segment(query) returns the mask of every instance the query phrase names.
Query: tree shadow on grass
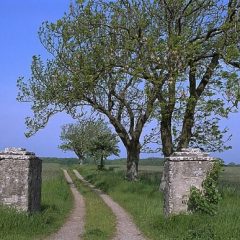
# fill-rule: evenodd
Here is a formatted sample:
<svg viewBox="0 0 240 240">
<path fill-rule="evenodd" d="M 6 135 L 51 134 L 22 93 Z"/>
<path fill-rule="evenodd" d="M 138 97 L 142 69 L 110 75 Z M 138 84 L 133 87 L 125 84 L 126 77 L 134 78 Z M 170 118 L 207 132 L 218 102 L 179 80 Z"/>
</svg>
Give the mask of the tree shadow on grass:
<svg viewBox="0 0 240 240">
<path fill-rule="evenodd" d="M 56 206 L 58 205 L 52 204 L 42 204 L 41 207 L 41 212 L 52 211 L 56 212 L 59 211 L 59 207 Z"/>
</svg>

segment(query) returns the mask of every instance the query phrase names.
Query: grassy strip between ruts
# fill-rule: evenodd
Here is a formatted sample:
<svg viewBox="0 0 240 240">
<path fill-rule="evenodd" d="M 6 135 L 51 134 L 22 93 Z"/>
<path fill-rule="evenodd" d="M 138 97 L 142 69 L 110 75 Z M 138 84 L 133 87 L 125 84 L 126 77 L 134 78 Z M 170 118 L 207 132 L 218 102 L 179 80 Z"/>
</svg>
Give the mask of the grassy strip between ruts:
<svg viewBox="0 0 240 240">
<path fill-rule="evenodd" d="M 233 171 L 226 170 L 224 174 L 221 177 L 221 190 L 223 198 L 219 206 L 219 213 L 215 216 L 210 216 L 197 214 L 191 215 L 180 215 L 165 219 L 163 215 L 163 195 L 158 191 L 160 179 L 160 173 L 150 173 L 143 172 L 140 181 L 131 183 L 124 180 L 124 173 L 120 171 L 117 172 L 113 171 L 96 171 L 95 167 L 87 167 L 77 167 L 77 168 L 81 174 L 99 188 L 103 189 L 106 192 L 116 201 L 120 203 L 133 217 L 140 229 L 149 239 L 158 240 L 171 240 L 175 239 L 184 240 L 196 239 L 209 240 L 226 240 L 228 239 L 235 240 L 239 239 L 240 225 L 240 189 L 239 178 L 235 178 L 236 181 L 227 182 L 228 180 L 228 175 Z M 238 174 L 240 174 L 240 168 Z"/>
<path fill-rule="evenodd" d="M 65 180 L 61 169 L 58 164 L 43 164 L 42 198 L 42 212 L 34 214 L 29 214 L 18 212 L 12 209 L 4 207 L 0 207 L 0 240 L 16 240 L 41 239 L 57 230 L 63 224 L 73 205 L 72 196 L 70 192 L 69 187 Z"/>
<path fill-rule="evenodd" d="M 68 169 L 68 172 L 73 180 L 75 185 L 84 197 L 86 206 L 86 213 L 84 231 L 83 240 L 103 240 L 112 239 L 116 229 L 115 230 L 116 223 L 116 219 L 109 207 L 103 202 L 101 198 L 88 187 L 83 184 L 80 180 L 78 180 L 72 171 Z"/>
</svg>

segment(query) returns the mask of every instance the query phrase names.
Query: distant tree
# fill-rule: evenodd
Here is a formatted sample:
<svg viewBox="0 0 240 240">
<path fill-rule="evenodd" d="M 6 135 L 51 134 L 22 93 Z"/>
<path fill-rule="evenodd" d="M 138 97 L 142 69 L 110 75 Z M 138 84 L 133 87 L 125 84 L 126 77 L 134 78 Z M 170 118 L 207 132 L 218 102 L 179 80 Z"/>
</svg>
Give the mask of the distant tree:
<svg viewBox="0 0 240 240">
<path fill-rule="evenodd" d="M 236 166 L 236 163 L 235 162 L 232 162 L 228 163 L 228 166 Z"/>
<path fill-rule="evenodd" d="M 103 169 L 104 165 L 104 159 L 111 155 L 118 155 L 119 151 L 118 144 L 118 140 L 116 135 L 112 133 L 110 128 L 108 127 L 106 123 L 101 120 L 94 121 L 92 120 L 81 120 L 75 124 L 67 124 L 63 126 L 60 138 L 62 140 L 62 144 L 58 147 L 65 151 L 73 151 L 78 156 L 81 166 L 84 161 L 87 157 L 91 156 L 101 163 L 99 168 Z"/>
<path fill-rule="evenodd" d="M 62 126 L 62 130 L 61 133 L 60 138 L 62 142 L 59 148 L 65 151 L 73 151 L 77 156 L 79 160 L 81 165 L 82 165 L 88 154 L 89 154 L 90 142 L 95 136 L 96 134 L 99 130 L 98 125 L 102 124 L 99 122 L 90 121 L 82 120 L 77 123 L 73 124 L 67 124 Z"/>
<path fill-rule="evenodd" d="M 118 156 L 119 152 L 118 141 L 119 143 L 119 141 L 116 134 L 113 134 L 106 124 L 101 126 L 102 127 L 100 131 L 98 131 L 94 137 L 90 142 L 90 146 L 89 149 L 90 153 L 95 159 L 99 159 L 98 169 L 102 170 L 103 168 L 104 170 L 104 160 L 111 155 L 115 155 Z"/>
</svg>

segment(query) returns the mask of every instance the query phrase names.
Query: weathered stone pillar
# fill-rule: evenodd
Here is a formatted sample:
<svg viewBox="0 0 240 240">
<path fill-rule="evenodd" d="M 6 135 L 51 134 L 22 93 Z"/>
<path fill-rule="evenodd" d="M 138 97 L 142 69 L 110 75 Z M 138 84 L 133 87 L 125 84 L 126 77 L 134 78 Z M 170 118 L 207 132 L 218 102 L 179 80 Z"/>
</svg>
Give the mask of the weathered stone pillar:
<svg viewBox="0 0 240 240">
<path fill-rule="evenodd" d="M 191 187 L 193 186 L 199 189 L 202 189 L 202 183 L 206 176 L 213 166 L 214 158 L 210 157 L 207 153 L 203 153 L 198 149 L 192 149 L 183 149 L 179 152 L 174 152 L 171 156 L 167 158 L 164 167 L 164 177 L 165 181 L 164 192 L 164 212 L 166 217 L 172 214 L 186 213 L 188 210 L 188 203 L 190 192 Z"/>
<path fill-rule="evenodd" d="M 22 148 L 6 148 L 5 151 L 0 152 L 0 204 L 12 206 L 20 210 L 31 212 L 39 211 L 41 206 L 41 181 L 42 161 L 36 157 L 34 153 L 28 152 Z"/>
</svg>

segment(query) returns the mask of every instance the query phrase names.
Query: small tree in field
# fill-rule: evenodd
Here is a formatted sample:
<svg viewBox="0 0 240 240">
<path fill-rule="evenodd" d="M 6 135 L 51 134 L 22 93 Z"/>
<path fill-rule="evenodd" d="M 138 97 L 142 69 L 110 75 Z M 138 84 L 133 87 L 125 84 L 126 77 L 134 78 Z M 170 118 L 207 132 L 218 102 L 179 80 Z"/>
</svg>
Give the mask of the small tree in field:
<svg viewBox="0 0 240 240">
<path fill-rule="evenodd" d="M 59 148 L 65 151 L 73 151 L 77 156 L 81 164 L 81 166 L 89 153 L 89 147 L 91 139 L 93 138 L 98 130 L 97 125 L 99 125 L 95 122 L 91 121 L 79 121 L 78 123 L 74 124 L 67 124 L 63 126 L 62 127 L 60 138 L 62 142 Z"/>
<path fill-rule="evenodd" d="M 110 128 L 108 128 L 107 124 L 100 120 L 95 121 L 89 120 L 84 120 L 74 124 L 67 124 L 63 126 L 60 138 L 62 140 L 62 144 L 59 146 L 61 150 L 68 151 L 73 151 L 78 156 L 81 165 L 88 156 L 93 156 L 96 160 L 100 159 L 100 168 L 102 169 L 104 166 L 104 159 L 112 154 L 117 155 L 119 151 L 118 146 L 118 140 L 116 135 L 112 133 Z"/>
<path fill-rule="evenodd" d="M 92 155 L 96 158 L 100 158 L 100 164 L 98 164 L 98 169 L 102 170 L 103 168 L 104 170 L 104 160 L 109 156 L 113 154 L 114 155 L 118 156 L 119 152 L 118 144 L 118 140 L 116 135 L 111 133 L 111 130 L 106 126 L 104 130 L 103 130 L 92 139 L 90 146 L 90 151 Z"/>
</svg>

